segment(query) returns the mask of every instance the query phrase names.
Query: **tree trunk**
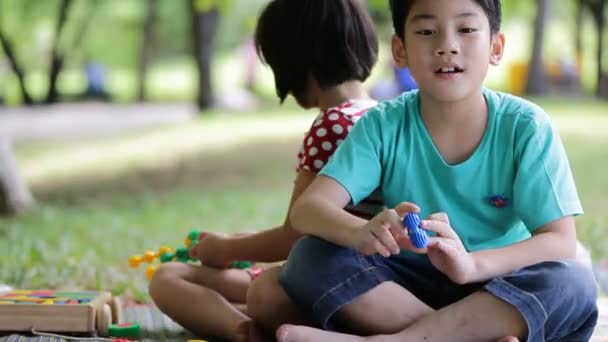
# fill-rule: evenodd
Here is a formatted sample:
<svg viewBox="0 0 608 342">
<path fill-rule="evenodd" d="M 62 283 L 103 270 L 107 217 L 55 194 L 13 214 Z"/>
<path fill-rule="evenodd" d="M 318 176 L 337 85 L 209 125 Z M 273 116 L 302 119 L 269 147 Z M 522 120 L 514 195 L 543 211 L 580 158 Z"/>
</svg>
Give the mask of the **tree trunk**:
<svg viewBox="0 0 608 342">
<path fill-rule="evenodd" d="M 10 65 L 18 80 L 18 81 L 22 96 L 22 100 L 25 105 L 33 105 L 33 100 L 26 88 L 25 81 L 24 73 L 22 68 L 18 63 L 11 44 L 1 31 L 0 33 L 0 42 L 8 60 Z"/>
<path fill-rule="evenodd" d="M 532 54 L 528 74 L 528 78 L 526 88 L 526 93 L 530 95 L 540 95 L 547 92 L 547 82 L 544 70 L 544 64 L 542 58 L 542 50 L 544 39 L 544 35 L 546 24 L 548 17 L 548 0 L 537 0 L 537 15 L 534 24 L 534 32 Z"/>
<path fill-rule="evenodd" d="M 575 33 L 575 58 L 577 74 L 578 76 L 577 87 L 580 92 L 582 89 L 582 84 L 581 79 L 583 60 L 583 49 L 582 34 L 582 30 L 584 15 L 584 7 L 583 0 L 576 0 L 576 6 Z"/>
<path fill-rule="evenodd" d="M 33 207 L 34 201 L 30 192 L 24 181 L 20 176 L 16 160 L 9 140 L 4 137 L 0 137 L 0 215 L 4 216 L 9 215 L 15 215 L 23 212 Z"/>
<path fill-rule="evenodd" d="M 598 35 L 597 57 L 596 55 L 597 63 L 597 83 L 596 96 L 602 98 L 608 98 L 608 76 L 604 72 L 604 67 L 603 58 L 605 50 L 605 28 L 606 24 L 605 7 L 606 0 L 601 0 L 598 4 L 596 19 L 596 23 Z"/>
<path fill-rule="evenodd" d="M 147 71 L 152 57 L 154 36 L 154 29 L 156 25 L 157 17 L 157 0 L 148 0 L 147 3 L 148 7 L 146 16 L 143 27 L 143 32 L 140 53 L 140 58 L 138 68 L 138 93 L 137 97 L 138 101 L 142 102 L 146 100 L 146 85 Z"/>
<path fill-rule="evenodd" d="M 80 20 L 79 25 L 76 31 L 76 33 L 72 42 L 71 47 L 74 51 L 80 49 L 85 36 L 88 31 L 90 24 L 93 20 L 93 17 L 96 11 L 99 4 L 99 0 L 90 0 L 85 3 L 88 5 L 86 12 L 86 15 L 82 16 Z"/>
<path fill-rule="evenodd" d="M 584 7 L 583 0 L 576 0 L 576 7 L 575 28 L 574 26 L 575 34 L 575 52 L 577 60 L 577 64 L 578 66 L 582 57 L 582 29 L 584 12 L 583 9 Z"/>
<path fill-rule="evenodd" d="M 62 0 L 59 11 L 59 16 L 56 27 L 53 47 L 51 54 L 51 61 L 49 71 L 49 86 L 47 96 L 45 100 L 46 105 L 47 104 L 58 102 L 57 81 L 64 64 L 64 57 L 59 52 L 59 42 L 67 17 L 68 11 L 73 0 Z"/>
<path fill-rule="evenodd" d="M 194 57 L 197 64 L 199 80 L 199 87 L 197 101 L 198 107 L 202 110 L 210 108 L 214 105 L 214 94 L 211 79 L 211 65 L 213 54 L 213 47 L 219 21 L 219 10 L 215 7 L 203 12 L 196 11 L 193 0 L 192 3 L 192 21 Z"/>
</svg>

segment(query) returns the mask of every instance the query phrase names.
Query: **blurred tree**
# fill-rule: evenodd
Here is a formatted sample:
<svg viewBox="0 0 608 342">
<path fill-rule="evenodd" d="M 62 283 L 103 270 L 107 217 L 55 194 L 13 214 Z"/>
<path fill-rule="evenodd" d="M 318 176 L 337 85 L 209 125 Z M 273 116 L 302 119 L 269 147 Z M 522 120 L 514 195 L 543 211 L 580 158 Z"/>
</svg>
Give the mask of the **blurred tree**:
<svg viewBox="0 0 608 342">
<path fill-rule="evenodd" d="M 528 74 L 526 88 L 526 93 L 530 95 L 540 95 L 546 93 L 548 89 L 548 82 L 547 82 L 544 70 L 544 63 L 542 59 L 542 50 L 545 34 L 545 30 L 549 15 L 549 4 L 548 0 L 536 0 L 537 8 L 537 12 L 534 24 L 533 39 L 532 54 L 528 70 Z"/>
<path fill-rule="evenodd" d="M 220 16 L 220 11 L 227 8 L 229 0 L 191 0 L 193 48 L 193 52 L 198 71 L 199 86 L 197 98 L 197 106 L 202 110 L 213 107 L 214 103 L 214 92 L 211 80 L 211 66 L 214 49 L 214 42 L 216 37 Z"/>
<path fill-rule="evenodd" d="M 49 81 L 48 82 L 49 86 L 46 98 L 44 102 L 47 104 L 55 103 L 58 99 L 57 84 L 57 80 L 64 64 L 64 55 L 59 53 L 59 42 L 66 22 L 69 9 L 72 4 L 72 0 L 62 0 L 60 4 L 57 23 L 56 24 L 53 45 L 50 56 L 50 64 L 48 74 Z"/>
<path fill-rule="evenodd" d="M 30 209 L 34 206 L 34 201 L 29 189 L 20 175 L 17 164 L 10 141 L 6 138 L 0 136 L 0 216 L 13 215 L 21 213 Z"/>
<path fill-rule="evenodd" d="M 74 20 L 73 36 L 69 47 L 61 43 L 66 41 L 68 36 L 65 31 L 68 26 L 68 19 L 69 13 L 73 7 L 73 0 L 59 0 L 59 2 L 44 2 L 40 5 L 37 1 L 29 0 L 23 0 L 19 2 L 14 0 L 0 2 L 1 15 L 6 11 L 11 13 L 9 21 L 4 17 L 0 18 L 0 41 L 10 65 L 17 78 L 23 103 L 27 105 L 31 105 L 38 101 L 48 104 L 57 102 L 59 98 L 57 84 L 60 74 L 63 69 L 66 55 L 73 52 L 81 47 L 84 35 L 89 25 L 91 17 L 99 0 L 83 1 L 78 2 L 84 5 L 84 16 L 79 20 Z M 42 100 L 35 100 L 27 89 L 26 80 L 26 66 L 36 68 L 35 64 L 27 63 L 28 57 L 35 56 L 37 62 L 45 60 L 39 57 L 39 51 L 35 51 L 38 46 L 32 48 L 34 27 L 38 24 L 52 18 L 56 18 L 49 53 L 47 70 L 48 84 L 47 92 Z M 12 35 L 15 41 L 20 43 L 14 47 L 7 36 Z M 25 62 L 20 63 L 19 54 Z M 23 25 L 28 29 L 22 29 Z M 29 54 L 23 51 L 28 50 Z"/>
<path fill-rule="evenodd" d="M 25 79 L 24 70 L 20 64 L 19 64 L 11 43 L 4 34 L 0 28 L 0 42 L 7 58 L 10 66 L 17 78 L 19 85 L 23 102 L 27 105 L 33 105 L 33 100 L 27 89 L 25 85 Z"/>
<path fill-rule="evenodd" d="M 17 12 L 11 7 L 16 5 L 13 3 L 6 4 L 2 2 L 2 7 L 0 7 L 0 43 L 11 68 L 16 75 L 19 86 L 21 92 L 22 100 L 26 105 L 30 105 L 34 102 L 32 97 L 27 89 L 25 85 L 25 74 L 23 66 L 18 61 L 17 54 L 11 42 L 8 38 L 6 32 L 7 30 L 5 22 L 9 21 L 10 16 L 5 15 L 8 6 L 10 12 Z"/>
<path fill-rule="evenodd" d="M 601 97 L 608 98 L 608 75 L 604 70 L 605 37 L 605 34 L 608 8 L 606 0 L 579 0 L 585 8 L 587 8 L 591 14 L 594 22 L 597 33 L 597 39 L 596 62 L 597 66 L 596 73 L 597 84 L 596 89 L 596 96 Z"/>
<path fill-rule="evenodd" d="M 158 15 L 158 9 L 157 0 L 146 0 L 147 8 L 143 26 L 142 43 L 141 41 L 140 58 L 138 68 L 138 74 L 137 79 L 138 89 L 137 100 L 141 102 L 146 100 L 146 81 L 147 71 L 152 58 L 155 42 L 155 31 Z"/>
</svg>

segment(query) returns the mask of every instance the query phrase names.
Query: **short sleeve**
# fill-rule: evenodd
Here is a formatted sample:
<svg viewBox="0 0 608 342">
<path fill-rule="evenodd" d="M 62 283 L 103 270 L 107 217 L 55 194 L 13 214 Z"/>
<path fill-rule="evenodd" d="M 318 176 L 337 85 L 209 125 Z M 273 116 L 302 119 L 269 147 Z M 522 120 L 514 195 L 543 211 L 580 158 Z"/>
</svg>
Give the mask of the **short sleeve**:
<svg viewBox="0 0 608 342">
<path fill-rule="evenodd" d="M 379 186 L 381 177 L 381 157 L 380 153 L 382 144 L 379 119 L 381 114 L 376 106 L 361 118 L 327 164 L 320 173 L 335 180 L 343 186 L 349 193 L 352 201 L 355 205 L 368 196 Z"/>
<path fill-rule="evenodd" d="M 530 118 L 520 126 L 515 146 L 516 164 L 516 173 L 513 192 L 514 198 L 514 207 L 518 215 L 531 232 L 553 221 L 566 216 L 582 214 L 583 210 L 580 202 L 567 156 L 558 133 L 551 123 L 547 115 L 543 112 L 535 118 Z"/>
<path fill-rule="evenodd" d="M 338 109 L 333 109 L 326 112 L 322 112 L 313 123 L 310 129 L 305 135 L 300 153 L 298 155 L 299 160 L 297 170 L 302 169 L 317 173 L 324 167 L 337 148 L 344 140 L 361 114 L 348 115 Z"/>
</svg>

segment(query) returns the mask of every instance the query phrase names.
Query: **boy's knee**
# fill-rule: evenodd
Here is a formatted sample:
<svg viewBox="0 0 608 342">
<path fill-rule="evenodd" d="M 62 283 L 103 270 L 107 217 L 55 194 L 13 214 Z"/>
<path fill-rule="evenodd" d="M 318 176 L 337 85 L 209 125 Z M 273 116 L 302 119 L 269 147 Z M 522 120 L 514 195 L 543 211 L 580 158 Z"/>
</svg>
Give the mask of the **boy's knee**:
<svg viewBox="0 0 608 342">
<path fill-rule="evenodd" d="M 570 296 L 572 304 L 578 306 L 583 313 L 592 314 L 593 311 L 597 311 L 597 302 L 598 292 L 597 283 L 590 267 L 576 260 L 563 261 L 563 266 L 556 275 L 556 279 L 551 279 L 565 288 L 566 296 Z"/>
<path fill-rule="evenodd" d="M 554 284 L 559 287 L 560 291 L 567 297 L 573 298 L 577 303 L 584 304 L 588 301 L 590 305 L 595 305 L 597 297 L 597 286 L 591 268 L 576 260 L 566 260 L 564 261 L 554 262 L 552 266 L 552 272 L 546 272 L 544 280 L 549 284 Z"/>
<path fill-rule="evenodd" d="M 337 245 L 317 237 L 311 236 L 305 236 L 298 241 L 293 247 L 280 275 L 280 284 L 288 286 L 291 284 L 296 285 L 303 282 L 315 279 L 326 270 L 330 270 L 341 256 L 349 255 L 349 257 L 354 255 L 355 251 L 342 246 Z"/>
</svg>

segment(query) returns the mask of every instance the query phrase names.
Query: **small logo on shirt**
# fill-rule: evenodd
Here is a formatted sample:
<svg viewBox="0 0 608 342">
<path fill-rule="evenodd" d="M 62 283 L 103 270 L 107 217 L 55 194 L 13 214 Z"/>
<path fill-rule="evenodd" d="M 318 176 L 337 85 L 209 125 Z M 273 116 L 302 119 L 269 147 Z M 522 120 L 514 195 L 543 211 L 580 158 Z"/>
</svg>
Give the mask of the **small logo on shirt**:
<svg viewBox="0 0 608 342">
<path fill-rule="evenodd" d="M 493 206 L 497 208 L 504 208 L 508 206 L 509 204 L 509 200 L 506 196 L 502 195 L 494 195 L 490 197 L 489 196 L 488 202 Z"/>
</svg>

